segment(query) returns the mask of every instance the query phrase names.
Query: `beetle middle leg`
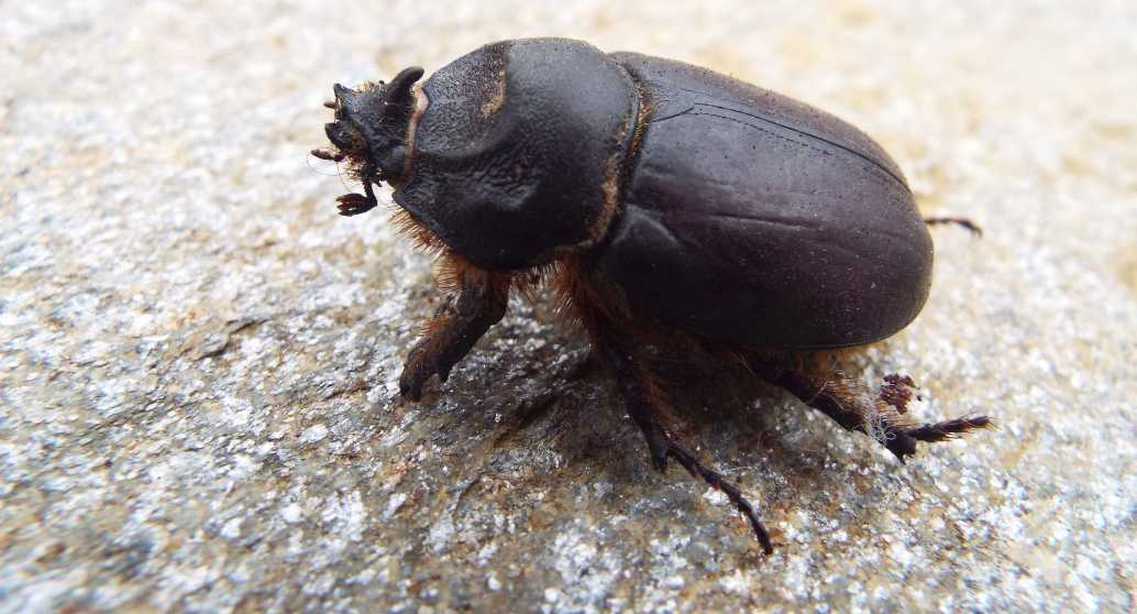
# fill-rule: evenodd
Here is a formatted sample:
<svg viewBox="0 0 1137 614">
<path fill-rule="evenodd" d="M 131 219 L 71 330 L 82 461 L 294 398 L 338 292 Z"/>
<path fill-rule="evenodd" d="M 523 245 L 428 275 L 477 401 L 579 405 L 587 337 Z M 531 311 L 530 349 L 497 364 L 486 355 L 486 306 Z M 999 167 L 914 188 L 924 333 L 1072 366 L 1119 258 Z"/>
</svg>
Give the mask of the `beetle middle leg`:
<svg viewBox="0 0 1137 614">
<path fill-rule="evenodd" d="M 921 425 L 914 424 L 902 417 L 914 388 L 910 379 L 897 376 L 886 376 L 886 383 L 878 394 L 874 394 L 862 383 L 836 371 L 818 373 L 802 367 L 788 367 L 753 357 L 748 360 L 751 370 L 771 383 L 786 389 L 807 405 L 824 413 L 847 430 L 860 431 L 880 442 L 902 462 L 915 452 L 917 441 L 934 442 L 945 441 L 973 430 L 990 426 L 991 422 L 987 416 L 974 416 Z"/>
<path fill-rule="evenodd" d="M 408 355 L 399 381 L 400 393 L 414 402 L 421 398 L 423 385 L 436 373 L 444 383 L 455 364 L 463 358 L 492 325 L 500 321 L 506 311 L 512 278 L 509 274 L 487 272 L 455 258 L 450 258 L 444 265 L 444 274 L 449 282 L 456 286 L 455 291 L 449 294 L 426 326 L 425 334 Z"/>
<path fill-rule="evenodd" d="M 628 414 L 641 430 L 646 440 L 653 465 L 661 472 L 665 472 L 668 459 L 673 459 L 686 469 L 691 475 L 724 493 L 737 510 L 745 516 L 766 554 L 771 554 L 773 550 L 769 536 L 752 504 L 748 501 L 736 485 L 728 481 L 718 472 L 701 463 L 692 452 L 679 444 L 662 423 L 667 413 L 661 389 L 654 375 L 642 365 L 644 361 L 627 348 L 633 345 L 619 343 L 611 332 L 601 330 L 599 335 L 594 334 L 599 352 L 614 372 Z"/>
</svg>

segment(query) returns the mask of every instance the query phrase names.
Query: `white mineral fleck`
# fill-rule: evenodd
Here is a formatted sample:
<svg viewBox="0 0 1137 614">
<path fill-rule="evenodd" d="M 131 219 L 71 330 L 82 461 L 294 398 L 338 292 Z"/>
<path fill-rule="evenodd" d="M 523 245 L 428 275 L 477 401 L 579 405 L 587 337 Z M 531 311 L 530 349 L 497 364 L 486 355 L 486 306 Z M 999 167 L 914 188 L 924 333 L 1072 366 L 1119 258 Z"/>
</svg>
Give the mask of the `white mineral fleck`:
<svg viewBox="0 0 1137 614">
<path fill-rule="evenodd" d="M 230 540 L 234 540 L 240 537 L 241 531 L 242 517 L 235 517 L 226 522 L 223 526 L 219 534 L 226 539 Z"/>
<path fill-rule="evenodd" d="M 323 424 L 316 424 L 304 430 L 299 439 L 302 444 L 313 444 L 322 441 L 328 434 L 328 428 Z"/>
<path fill-rule="evenodd" d="M 399 492 L 394 494 L 389 498 L 385 509 L 383 515 L 384 520 L 388 520 L 394 516 L 400 509 L 407 499 L 407 494 Z"/>
<path fill-rule="evenodd" d="M 281 517 L 287 522 L 291 524 L 299 522 L 303 519 L 303 510 L 298 504 L 293 503 L 284 507 L 281 511 Z"/>
</svg>

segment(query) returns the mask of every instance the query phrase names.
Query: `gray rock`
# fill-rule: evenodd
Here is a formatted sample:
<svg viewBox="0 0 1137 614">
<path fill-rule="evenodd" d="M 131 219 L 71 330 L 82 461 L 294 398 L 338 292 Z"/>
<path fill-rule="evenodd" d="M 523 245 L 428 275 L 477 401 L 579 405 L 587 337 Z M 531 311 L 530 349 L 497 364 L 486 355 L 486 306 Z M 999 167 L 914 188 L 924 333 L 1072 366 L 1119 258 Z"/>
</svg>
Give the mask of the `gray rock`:
<svg viewBox="0 0 1137 614">
<path fill-rule="evenodd" d="M 155 608 L 206 610 L 425 611 L 465 608 L 560 611 L 665 610 L 1133 609 L 1135 587 L 1137 282 L 1137 80 L 1132 3 L 1059 3 L 921 2 L 896 11 L 844 0 L 774 6 L 579 2 L 438 5 L 398 2 L 382 10 L 291 4 L 85 2 L 7 5 L 0 27 L 0 312 L 0 610 Z M 587 350 L 579 338 L 555 325 L 549 304 L 519 302 L 439 391 L 417 406 L 398 401 L 396 383 L 403 354 L 432 305 L 429 262 L 398 240 L 383 214 L 339 219 L 331 199 L 344 191 L 334 167 L 305 156 L 320 143 L 331 83 L 388 77 L 407 64 L 436 67 L 486 41 L 525 33 L 562 34 L 708 65 L 833 110 L 877 137 L 904 167 L 927 213 L 971 216 L 986 228 L 981 242 L 951 227 L 937 230 L 937 273 L 931 301 L 913 327 L 853 360 L 868 380 L 903 370 L 925 387 L 919 418 L 986 412 L 1001 429 L 933 448 L 901 467 L 867 438 L 849 434 L 771 388 L 713 384 L 681 394 L 691 439 L 757 502 L 779 548 L 765 558 L 730 505 L 674 468 L 665 477 L 650 471 L 643 443 L 602 373 L 572 374 Z"/>
</svg>

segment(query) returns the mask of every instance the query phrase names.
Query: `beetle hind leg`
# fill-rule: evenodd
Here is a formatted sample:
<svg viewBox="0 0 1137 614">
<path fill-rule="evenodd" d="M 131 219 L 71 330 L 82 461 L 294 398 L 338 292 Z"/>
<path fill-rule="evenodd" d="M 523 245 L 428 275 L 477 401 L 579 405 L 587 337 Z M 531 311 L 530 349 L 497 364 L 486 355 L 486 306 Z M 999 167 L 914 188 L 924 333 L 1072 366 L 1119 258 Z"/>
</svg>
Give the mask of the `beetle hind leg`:
<svg viewBox="0 0 1137 614">
<path fill-rule="evenodd" d="M 929 442 L 939 442 L 957 438 L 973 430 L 993 427 L 993 422 L 986 416 L 967 416 L 959 418 L 907 429 L 907 434 L 917 440 Z"/>
<path fill-rule="evenodd" d="M 836 371 L 822 375 L 810 373 L 803 369 L 789 369 L 751 358 L 749 363 L 752 370 L 766 380 L 787 390 L 807 405 L 824 413 L 846 429 L 865 433 L 882 444 L 902 462 L 916 452 L 916 446 L 919 441 L 934 443 L 956 438 L 973 430 L 992 426 L 992 421 L 987 416 L 968 416 L 936 423 L 914 424 L 902 416 L 914 394 L 915 386 L 910 378 L 893 375 L 885 376 L 885 383 L 875 395 L 862 383 Z"/>
<path fill-rule="evenodd" d="M 666 469 L 668 459 L 673 459 L 686 469 L 694 478 L 699 479 L 723 493 L 739 512 L 744 515 L 766 554 L 771 554 L 773 549 L 769 534 L 759 518 L 756 510 L 736 485 L 728 481 L 718 472 L 701 463 L 693 453 L 678 443 L 662 424 L 663 417 L 667 414 L 659 387 L 653 376 L 637 362 L 633 356 L 622 350 L 607 345 L 602 353 L 614 372 L 629 415 L 641 430 L 646 440 L 653 465 L 663 473 Z"/>
<path fill-rule="evenodd" d="M 977 237 L 982 237 L 983 231 L 981 227 L 970 219 L 961 217 L 925 217 L 924 221 L 926 225 L 930 226 L 950 224 L 959 226 L 967 230 Z"/>
</svg>

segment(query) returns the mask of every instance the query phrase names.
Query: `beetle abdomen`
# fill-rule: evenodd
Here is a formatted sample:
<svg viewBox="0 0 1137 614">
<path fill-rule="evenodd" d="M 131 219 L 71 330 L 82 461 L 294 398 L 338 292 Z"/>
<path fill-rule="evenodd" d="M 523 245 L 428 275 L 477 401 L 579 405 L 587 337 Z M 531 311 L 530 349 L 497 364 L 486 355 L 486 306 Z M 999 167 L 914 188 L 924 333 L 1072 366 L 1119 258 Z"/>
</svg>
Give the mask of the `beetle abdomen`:
<svg viewBox="0 0 1137 614">
<path fill-rule="evenodd" d="M 825 348 L 863 344 L 889 336 L 913 320 L 927 298 L 932 262 L 932 243 L 898 167 L 876 143 L 852 126 L 809 106 L 704 69 L 640 54 L 612 54 L 638 82 L 651 112 L 625 191 L 623 216 L 611 231 L 609 246 L 597 257 L 602 273 L 622 289 L 633 311 L 704 337 L 750 347 Z"/>
</svg>

